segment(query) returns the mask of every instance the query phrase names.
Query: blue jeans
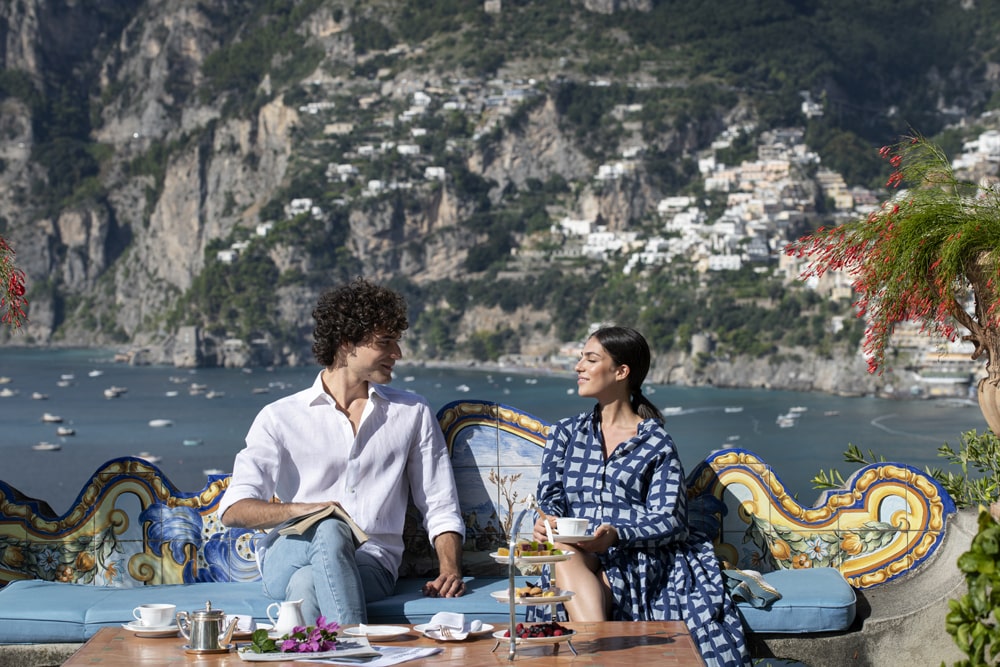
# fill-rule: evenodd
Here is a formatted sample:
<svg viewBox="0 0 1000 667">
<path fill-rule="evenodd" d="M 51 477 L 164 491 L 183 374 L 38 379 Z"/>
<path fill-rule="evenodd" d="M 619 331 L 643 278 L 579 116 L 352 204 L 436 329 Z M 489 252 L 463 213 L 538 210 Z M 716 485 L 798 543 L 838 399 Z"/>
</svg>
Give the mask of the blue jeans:
<svg viewBox="0 0 1000 667">
<path fill-rule="evenodd" d="M 264 592 L 275 600 L 302 600 L 302 614 L 307 625 L 313 625 L 317 616 L 324 615 L 328 621 L 335 621 L 343 625 L 367 622 L 366 603 L 383 599 L 392 593 L 395 585 L 395 577 L 370 555 L 355 549 L 351 531 L 345 523 L 336 519 L 328 519 L 320 522 L 302 535 L 280 536 L 268 549 L 261 567 Z"/>
</svg>

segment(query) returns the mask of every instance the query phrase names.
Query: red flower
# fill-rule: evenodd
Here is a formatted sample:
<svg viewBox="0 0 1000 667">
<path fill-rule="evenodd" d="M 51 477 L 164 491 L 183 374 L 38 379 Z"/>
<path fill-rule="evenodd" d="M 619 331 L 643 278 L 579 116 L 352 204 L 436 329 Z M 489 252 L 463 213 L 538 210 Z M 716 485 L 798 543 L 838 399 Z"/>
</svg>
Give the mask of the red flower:
<svg viewBox="0 0 1000 667">
<path fill-rule="evenodd" d="M 980 320 L 971 326 L 992 326 L 991 321 L 1000 319 L 995 285 L 1000 283 L 1000 252 L 996 241 L 1000 216 L 1000 187 L 960 182 L 953 174 L 950 161 L 935 147 L 919 137 L 907 137 L 896 145 L 883 147 L 879 152 L 894 168 L 885 185 L 889 188 L 900 188 L 905 180 L 910 193 L 903 203 L 890 195 L 879 208 L 863 217 L 831 229 L 821 229 L 788 245 L 785 253 L 806 259 L 803 278 L 822 276 L 827 271 L 844 270 L 851 276 L 857 314 L 867 322 L 862 347 L 871 373 L 881 369 L 885 361 L 886 350 L 897 323 L 907 320 L 917 321 L 927 333 L 955 340 L 959 323 L 969 329 L 969 318 Z M 970 285 L 966 258 L 977 254 L 989 256 L 992 268 Z M 962 305 L 970 293 L 977 298 L 975 313 L 964 313 Z M 985 191 L 989 197 L 977 196 Z"/>
</svg>

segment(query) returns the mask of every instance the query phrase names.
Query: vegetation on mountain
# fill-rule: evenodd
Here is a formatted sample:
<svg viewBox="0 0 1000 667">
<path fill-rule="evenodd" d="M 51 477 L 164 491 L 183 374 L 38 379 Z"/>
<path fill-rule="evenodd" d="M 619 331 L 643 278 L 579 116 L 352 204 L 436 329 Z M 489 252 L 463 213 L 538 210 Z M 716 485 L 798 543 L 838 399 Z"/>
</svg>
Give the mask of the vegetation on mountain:
<svg viewBox="0 0 1000 667">
<path fill-rule="evenodd" d="M 125 188 L 138 188 L 146 206 L 134 222 L 106 215 L 127 239 L 138 238 L 162 201 L 171 167 L 196 155 L 184 168 L 205 169 L 213 152 L 231 152 L 244 171 L 256 170 L 262 151 L 243 153 L 220 139 L 227 120 L 246 120 L 251 145 L 259 129 L 261 109 L 279 99 L 292 108 L 331 102 L 349 131 L 332 132 L 323 117 L 301 112 L 285 179 L 256 203 L 227 191 L 210 211 L 218 217 L 187 288 L 165 287 L 162 310 L 110 328 L 119 305 L 96 294 L 79 296 L 59 273 L 28 283 L 55 295 L 53 328 L 97 326 L 119 338 L 141 327 L 197 324 L 221 336 L 268 336 L 277 343 L 299 344 L 303 332 L 281 315 L 280 301 L 297 285 L 313 289 L 362 272 L 393 273 L 389 260 L 375 268 L 352 240 L 360 219 L 388 221 L 377 239 L 393 261 L 423 256 L 425 243 L 452 243 L 462 275 L 394 278 L 414 304 L 413 337 L 422 355 L 491 358 L 517 350 L 531 332 L 512 324 L 455 339 L 455 327 L 473 305 L 546 312 L 555 339 L 580 338 L 596 320 L 627 320 L 647 331 L 659 351 L 686 350 L 695 334 L 712 336 L 716 354 L 780 357 L 801 346 L 825 355 L 852 353 L 862 331 L 847 302 L 824 302 L 761 265 L 735 272 L 696 273 L 686 260 L 624 274 L 621 256 L 602 262 L 557 257 L 559 240 L 546 232 L 587 193 L 628 202 L 687 193 L 718 215 L 725 199 L 707 191 L 697 161 L 724 128 L 743 128 L 714 157 L 727 165 L 755 159 L 761 134 L 773 128 L 803 126 L 806 144 L 850 184 L 871 185 L 882 180 L 875 147 L 912 125 L 954 148 L 965 138 L 948 121 L 976 116 L 1000 103 L 988 72 L 996 59 L 994 36 L 1000 12 L 985 4 L 825 0 L 815 3 L 675 0 L 652 2 L 650 11 L 587 12 L 578 2 L 505 0 L 499 13 L 489 13 L 479 0 L 381 0 L 362 4 L 328 0 L 270 0 L 196 5 L 208 24 L 203 33 L 183 35 L 184 52 L 207 54 L 189 65 L 178 54 L 164 73 L 162 102 L 169 125 L 127 146 L 98 143 L 99 130 L 143 93 L 126 67 L 144 31 L 142 4 L 115 2 L 85 15 L 102 27 L 53 47 L 50 73 L 40 79 L 12 69 L 0 72 L 0 99 L 17 99 L 29 111 L 34 135 L 32 158 L 42 173 L 23 196 L 22 222 L 77 206 L 112 211 Z M 544 167 L 524 177 L 495 168 L 549 107 L 570 147 L 593 165 L 612 162 L 629 143 L 644 142 L 633 182 L 625 186 L 595 184 L 578 169 Z M 447 86 L 457 100 L 485 94 L 493 81 L 519 82 L 527 93 L 508 113 L 486 121 L 434 101 L 419 122 L 426 134 L 410 137 L 408 124 L 386 122 L 407 112 L 406 87 Z M 392 245 L 404 224 L 447 198 L 461 231 L 434 229 L 425 238 Z M 416 144 L 421 159 L 408 161 L 390 149 L 365 160 L 349 159 L 362 141 Z M 833 221 L 831 204 L 818 196 L 814 209 L 791 229 L 798 234 Z M 660 232 L 661 222 L 648 214 L 631 214 L 623 224 L 645 236 Z M 310 198 L 323 212 L 320 219 L 286 212 L 294 198 Z M 352 179 L 331 179 L 329 165 L 350 161 L 359 171 Z M 219 261 L 216 254 L 236 241 L 249 245 L 231 265 Z M 371 181 L 414 184 L 412 188 L 366 192 Z M 423 179 L 425 165 L 443 167 L 447 184 Z M 823 107 L 822 116 L 802 116 L 804 94 Z M 149 33 L 166 52 L 173 48 L 162 25 Z M 256 221 L 274 224 L 265 238 L 251 232 Z"/>
</svg>

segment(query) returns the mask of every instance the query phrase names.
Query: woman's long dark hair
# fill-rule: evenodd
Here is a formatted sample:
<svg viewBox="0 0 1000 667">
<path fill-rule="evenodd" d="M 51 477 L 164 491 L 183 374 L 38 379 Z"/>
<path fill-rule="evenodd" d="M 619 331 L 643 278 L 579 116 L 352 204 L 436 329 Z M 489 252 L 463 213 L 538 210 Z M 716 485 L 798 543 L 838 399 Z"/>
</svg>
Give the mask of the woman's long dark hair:
<svg viewBox="0 0 1000 667">
<path fill-rule="evenodd" d="M 625 327 L 612 326 L 599 329 L 591 335 L 608 353 L 616 364 L 628 366 L 630 370 L 628 378 L 631 406 L 642 419 L 654 419 L 662 423 L 663 417 L 660 411 L 642 394 L 642 386 L 651 365 L 651 353 L 647 341 L 638 331 Z"/>
</svg>

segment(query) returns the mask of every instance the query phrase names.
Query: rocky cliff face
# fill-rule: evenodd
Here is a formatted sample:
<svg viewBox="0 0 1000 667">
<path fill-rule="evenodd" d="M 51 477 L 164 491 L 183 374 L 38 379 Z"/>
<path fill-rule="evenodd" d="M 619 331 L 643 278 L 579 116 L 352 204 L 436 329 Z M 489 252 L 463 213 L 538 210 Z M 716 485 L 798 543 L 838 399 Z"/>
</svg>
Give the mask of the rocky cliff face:
<svg viewBox="0 0 1000 667">
<path fill-rule="evenodd" d="M 303 116 L 280 95 L 269 95 L 269 80 L 261 83 L 263 103 L 242 114 L 223 113 L 224 99 L 205 100 L 196 93 L 205 82 L 202 64 L 223 42 L 222 19 L 231 18 L 236 5 L 212 9 L 194 0 L 150 0 L 132 5 L 110 32 L 98 26 L 106 15 L 82 3 L 58 13 L 45 0 L 27 0 L 0 7 L 4 67 L 27 73 L 40 90 L 53 75 L 51 63 L 75 58 L 82 63 L 75 74 L 60 74 L 93 87 L 91 104 L 100 111 L 92 120 L 91 139 L 110 154 L 101 164 L 95 194 L 54 213 L 33 207 L 32 191 L 47 178 L 31 155 L 40 148 L 32 132 L 32 110 L 16 96 L 2 100 L 1 128 L 8 139 L 0 149 L 6 167 L 0 175 L 0 204 L 6 224 L 2 231 L 18 251 L 18 263 L 27 271 L 32 290 L 28 343 L 117 344 L 175 333 L 162 329 L 162 318 L 204 268 L 209 246 L 243 228 L 248 235 L 260 219 L 261 207 L 276 198 L 292 199 L 297 193 L 287 191 L 290 165 L 297 160 L 337 160 L 336 154 L 307 156 L 303 152 L 322 151 L 322 142 L 303 141 Z M 471 209 L 447 186 L 430 195 L 419 209 L 389 198 L 349 212 L 347 248 L 365 274 L 381 279 L 403 275 L 419 282 L 456 276 L 468 249 L 487 237 L 464 230 L 462 222 Z M 570 180 L 582 178 L 595 167 L 561 130 L 551 100 L 537 107 L 520 131 L 505 134 L 498 146 L 469 154 L 467 168 L 496 185 L 495 192 L 556 173 Z M 303 38 L 317 39 L 330 63 L 356 60 L 344 15 L 323 6 L 299 26 Z M 627 225 L 633 193 L 587 191 L 580 201 L 582 211 L 599 210 L 611 225 Z M 284 270 L 310 267 L 300 247 L 278 245 L 270 250 L 275 265 Z M 335 89 L 349 83 L 318 68 L 307 80 Z M 402 97 L 412 89 L 404 79 L 381 87 L 388 95 Z M 150 170 L 132 166 L 155 152 L 162 162 Z M 304 320 L 296 311 L 290 320 Z"/>
</svg>

